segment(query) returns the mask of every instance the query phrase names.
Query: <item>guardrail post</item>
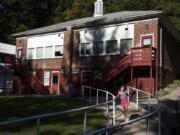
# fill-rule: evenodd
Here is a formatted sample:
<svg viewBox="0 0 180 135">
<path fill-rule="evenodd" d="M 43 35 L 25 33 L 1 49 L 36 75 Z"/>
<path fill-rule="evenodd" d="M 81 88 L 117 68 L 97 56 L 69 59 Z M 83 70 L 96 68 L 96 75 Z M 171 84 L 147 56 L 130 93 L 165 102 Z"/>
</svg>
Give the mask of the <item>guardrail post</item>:
<svg viewBox="0 0 180 135">
<path fill-rule="evenodd" d="M 83 90 L 81 90 L 82 94 L 82 98 L 84 99 L 84 87 L 83 84 L 81 89 Z"/>
<path fill-rule="evenodd" d="M 89 101 L 91 105 L 91 93 L 92 88 L 91 87 L 89 88 L 90 92 L 89 91 L 90 97 L 89 96 L 90 100 L 90 101 Z"/>
<path fill-rule="evenodd" d="M 139 97 L 138 93 L 139 95 L 138 90 L 136 90 L 136 109 L 138 109 L 139 105 L 138 101 L 139 103 Z"/>
<path fill-rule="evenodd" d="M 36 135 L 40 135 L 40 118 L 38 118 L 36 122 Z"/>
<path fill-rule="evenodd" d="M 99 92 L 97 88 L 96 99 L 96 104 L 100 103 L 98 102 L 99 98 L 98 95 L 99 97 L 99 93 L 97 92 Z"/>
<path fill-rule="evenodd" d="M 106 114 L 107 112 L 106 121 L 106 127 L 109 127 L 109 104 L 107 102 Z M 106 135 L 108 135 L 108 131 L 106 131 Z"/>
<path fill-rule="evenodd" d="M 87 120 L 87 110 L 85 110 L 84 115 L 84 121 L 83 134 L 85 135 L 86 134 L 86 130 Z"/>
<path fill-rule="evenodd" d="M 161 135 L 161 118 L 160 109 L 158 112 L 158 135 Z"/>
<path fill-rule="evenodd" d="M 113 125 L 117 124 L 115 122 L 115 96 L 113 96 Z"/>
</svg>

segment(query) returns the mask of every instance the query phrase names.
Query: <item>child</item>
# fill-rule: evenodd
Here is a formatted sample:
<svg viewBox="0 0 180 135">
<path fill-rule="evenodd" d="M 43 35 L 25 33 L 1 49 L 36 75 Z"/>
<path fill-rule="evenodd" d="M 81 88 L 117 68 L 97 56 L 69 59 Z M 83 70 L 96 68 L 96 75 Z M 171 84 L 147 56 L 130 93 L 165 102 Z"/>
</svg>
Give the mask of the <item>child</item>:
<svg viewBox="0 0 180 135">
<path fill-rule="evenodd" d="M 128 101 L 128 96 L 129 96 L 127 92 L 127 86 L 126 85 L 122 86 L 119 90 L 118 93 L 115 97 L 116 100 L 119 96 L 120 98 L 120 104 L 123 110 L 123 113 L 125 117 L 126 121 L 128 121 L 127 113 Z"/>
</svg>

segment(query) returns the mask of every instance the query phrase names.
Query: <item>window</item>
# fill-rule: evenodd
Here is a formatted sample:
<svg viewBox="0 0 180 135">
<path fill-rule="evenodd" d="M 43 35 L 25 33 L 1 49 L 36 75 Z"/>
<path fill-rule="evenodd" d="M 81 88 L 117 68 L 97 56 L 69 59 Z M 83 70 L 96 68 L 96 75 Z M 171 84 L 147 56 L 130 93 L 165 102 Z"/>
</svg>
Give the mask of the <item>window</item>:
<svg viewBox="0 0 180 135">
<path fill-rule="evenodd" d="M 48 46 L 46 47 L 45 48 L 45 57 L 48 58 L 52 58 L 53 56 L 53 46 Z"/>
<path fill-rule="evenodd" d="M 43 47 L 37 47 L 36 52 L 36 58 L 43 58 Z"/>
<path fill-rule="evenodd" d="M 90 55 L 91 53 L 90 43 L 81 43 L 81 55 Z"/>
<path fill-rule="evenodd" d="M 53 84 L 57 84 L 58 82 L 58 74 L 54 74 L 53 77 Z"/>
<path fill-rule="evenodd" d="M 98 55 L 103 54 L 103 42 L 101 41 L 99 42 L 94 42 L 93 45 L 93 53 L 94 55 Z"/>
<path fill-rule="evenodd" d="M 28 57 L 29 59 L 33 59 L 34 57 L 34 48 L 28 48 Z"/>
<path fill-rule="evenodd" d="M 122 53 L 126 53 L 131 47 L 132 49 L 132 39 L 121 39 L 120 44 L 120 52 Z"/>
<path fill-rule="evenodd" d="M 59 45 L 55 46 L 55 57 L 62 56 L 63 56 L 63 45 Z"/>
<path fill-rule="evenodd" d="M 46 70 L 44 72 L 44 84 L 45 86 L 49 86 L 50 78 L 50 71 Z"/>
<path fill-rule="evenodd" d="M 152 37 L 143 37 L 142 44 L 143 42 L 143 46 L 147 46 L 152 45 Z"/>
<path fill-rule="evenodd" d="M 117 53 L 118 49 L 117 48 L 117 40 L 108 40 L 110 41 L 106 41 L 106 53 L 109 54 Z"/>
</svg>

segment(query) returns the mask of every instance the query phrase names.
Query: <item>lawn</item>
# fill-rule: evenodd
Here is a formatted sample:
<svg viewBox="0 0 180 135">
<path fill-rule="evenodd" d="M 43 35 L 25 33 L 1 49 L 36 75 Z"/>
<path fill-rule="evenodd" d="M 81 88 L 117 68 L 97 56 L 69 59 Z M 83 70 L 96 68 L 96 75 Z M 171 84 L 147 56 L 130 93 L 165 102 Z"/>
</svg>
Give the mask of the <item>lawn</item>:
<svg viewBox="0 0 180 135">
<path fill-rule="evenodd" d="M 65 111 L 66 110 L 73 109 L 81 107 L 86 106 L 86 104 L 79 100 L 63 98 L 45 97 L 47 98 L 41 97 L 0 97 L 0 121 L 11 120 L 19 118 L 27 117 L 35 115 L 53 112 Z M 40 131 L 41 135 L 82 135 L 83 133 L 83 120 L 84 112 L 80 111 L 82 112 L 68 114 L 61 116 L 56 116 L 41 120 L 41 126 Z M 0 126 L 0 135 L 35 135 L 36 127 L 35 128 L 36 122 L 37 121 L 32 121 L 28 122 L 24 122 L 19 124 L 15 124 L 8 126 Z M 90 131 L 99 128 L 99 127 L 103 127 L 104 123 L 104 119 L 103 112 L 100 110 L 94 110 L 96 109 L 88 111 L 87 118 L 87 130 Z"/>
</svg>

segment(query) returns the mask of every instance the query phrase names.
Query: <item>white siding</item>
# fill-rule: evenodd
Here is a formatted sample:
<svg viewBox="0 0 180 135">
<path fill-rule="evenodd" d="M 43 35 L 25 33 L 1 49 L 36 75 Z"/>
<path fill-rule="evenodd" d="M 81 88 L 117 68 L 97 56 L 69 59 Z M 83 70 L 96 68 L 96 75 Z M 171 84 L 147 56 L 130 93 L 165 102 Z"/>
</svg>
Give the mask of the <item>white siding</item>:
<svg viewBox="0 0 180 135">
<path fill-rule="evenodd" d="M 52 46 L 53 48 L 53 54 L 52 58 L 56 57 L 55 56 L 54 54 L 55 50 L 55 46 L 59 45 L 63 45 L 64 43 L 64 33 L 54 33 L 56 34 L 42 35 L 32 37 L 28 37 L 27 49 L 28 48 L 33 48 L 35 49 L 34 53 L 35 53 L 37 48 L 39 47 L 43 47 L 43 57 L 44 59 L 46 55 L 45 54 L 45 48 L 49 46 Z M 27 55 L 28 57 L 28 53 L 27 51 Z M 33 55 L 36 56 L 36 54 Z M 35 57 L 34 57 L 35 59 L 37 58 Z M 63 53 L 63 50 L 62 51 Z"/>
</svg>

